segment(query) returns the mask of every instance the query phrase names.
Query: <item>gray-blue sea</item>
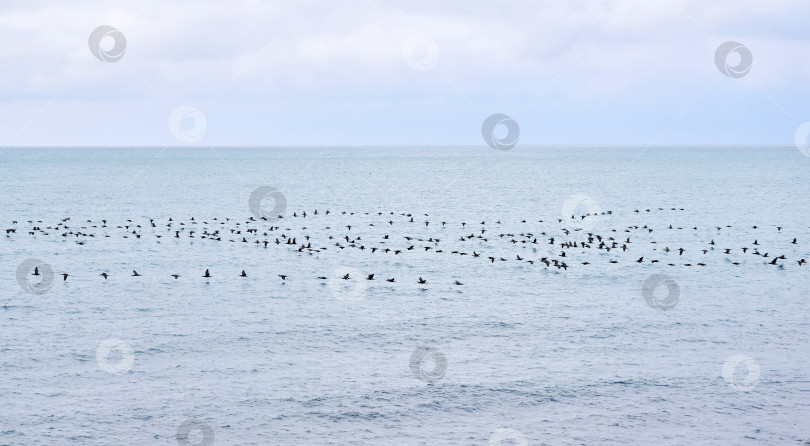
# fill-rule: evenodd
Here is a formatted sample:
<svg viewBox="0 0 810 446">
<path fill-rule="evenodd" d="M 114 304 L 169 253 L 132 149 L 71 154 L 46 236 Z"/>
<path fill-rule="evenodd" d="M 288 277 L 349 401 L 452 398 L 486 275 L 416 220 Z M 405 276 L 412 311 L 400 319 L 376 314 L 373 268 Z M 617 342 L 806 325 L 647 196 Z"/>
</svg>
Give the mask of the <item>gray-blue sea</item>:
<svg viewBox="0 0 810 446">
<path fill-rule="evenodd" d="M 794 147 L 518 147 L 504 151 L 481 147 L 99 148 L 4 149 L 0 162 L 0 287 L 0 402 L 0 444 L 437 445 L 801 444 L 810 438 L 809 304 L 810 238 L 808 199 L 810 160 Z M 275 195 L 261 201 L 258 216 L 250 198 L 270 187 Z M 286 204 L 281 220 L 271 213 L 280 196 Z"/>
</svg>

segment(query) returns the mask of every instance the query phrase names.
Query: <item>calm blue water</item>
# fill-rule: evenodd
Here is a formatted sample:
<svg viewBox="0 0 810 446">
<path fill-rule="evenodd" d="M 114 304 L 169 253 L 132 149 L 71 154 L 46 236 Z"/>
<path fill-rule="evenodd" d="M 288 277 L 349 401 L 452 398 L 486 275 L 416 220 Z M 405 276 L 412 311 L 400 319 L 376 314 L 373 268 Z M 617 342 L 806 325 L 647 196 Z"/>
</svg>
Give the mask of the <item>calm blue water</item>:
<svg viewBox="0 0 810 446">
<path fill-rule="evenodd" d="M 0 229 L 17 229 L 0 239 L 2 250 L 2 353 L 0 357 L 0 444 L 203 444 L 361 444 L 801 444 L 810 434 L 805 421 L 810 413 L 808 265 L 796 261 L 810 258 L 810 214 L 804 192 L 810 184 L 810 160 L 793 148 L 517 148 L 504 152 L 482 147 L 226 149 L 6 149 L 0 163 Z M 287 199 L 285 218 L 274 223 L 251 221 L 250 194 L 261 185 L 277 188 Z M 43 295 L 28 293 L 17 282 L 18 265 L 33 257 L 52 267 L 55 280 Z M 677 298 L 667 302 L 667 284 L 654 288 L 650 306 L 641 288 L 655 274 L 665 274 L 677 288 Z M 619 245 L 610 251 L 580 247 L 591 232 Z M 433 351 L 413 373 L 410 360 L 419 347 Z M 542 257 L 567 262 L 567 270 L 541 264 Z"/>
</svg>

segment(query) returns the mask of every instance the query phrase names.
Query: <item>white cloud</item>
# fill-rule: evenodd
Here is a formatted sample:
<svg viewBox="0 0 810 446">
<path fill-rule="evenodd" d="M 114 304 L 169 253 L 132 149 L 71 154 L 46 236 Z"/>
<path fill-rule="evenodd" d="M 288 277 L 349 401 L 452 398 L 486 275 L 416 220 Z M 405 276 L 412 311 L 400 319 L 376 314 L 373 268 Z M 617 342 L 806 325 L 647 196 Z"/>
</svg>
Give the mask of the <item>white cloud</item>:
<svg viewBox="0 0 810 446">
<path fill-rule="evenodd" d="M 0 58 L 0 96 L 8 114 L 23 101 L 44 104 L 53 99 L 78 103 L 151 103 L 162 110 L 190 102 L 198 106 L 230 100 L 253 109 L 273 98 L 334 101 L 368 101 L 386 87 L 391 94 L 412 99 L 439 91 L 459 101 L 478 101 L 507 94 L 525 103 L 547 88 L 574 101 L 593 101 L 595 96 L 611 96 L 624 91 L 643 100 L 651 93 L 641 87 L 658 79 L 668 82 L 653 95 L 688 87 L 705 77 L 720 76 L 713 64 L 713 49 L 726 40 L 739 40 L 754 51 L 754 70 L 739 83 L 743 86 L 800 89 L 810 70 L 806 57 L 810 45 L 803 31 L 810 7 L 787 0 L 762 2 L 758 0 L 707 2 L 695 0 L 629 1 L 583 0 L 571 2 L 521 0 L 504 3 L 461 0 L 401 2 L 373 0 L 345 4 L 320 0 L 312 2 L 242 2 L 144 0 L 114 3 L 95 1 L 70 4 L 39 2 L 13 2 L 0 5 Z M 92 57 L 86 43 L 91 30 L 102 24 L 118 28 L 127 36 L 127 53 L 119 63 L 104 63 Z M 435 70 L 414 72 L 403 60 L 399 49 L 404 39 L 414 33 L 425 33 L 439 44 L 441 51 Z"/>
</svg>

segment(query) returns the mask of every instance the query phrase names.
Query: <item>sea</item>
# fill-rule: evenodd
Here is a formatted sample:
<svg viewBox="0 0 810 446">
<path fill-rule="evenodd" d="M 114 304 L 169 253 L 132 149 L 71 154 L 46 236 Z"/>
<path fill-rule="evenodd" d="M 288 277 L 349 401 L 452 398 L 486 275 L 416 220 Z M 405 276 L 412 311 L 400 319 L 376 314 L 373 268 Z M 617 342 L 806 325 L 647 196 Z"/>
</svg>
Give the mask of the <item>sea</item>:
<svg viewBox="0 0 810 446">
<path fill-rule="evenodd" d="M 810 444 L 810 293 L 810 209 L 805 193 L 810 185 L 810 159 L 794 147 L 715 146 L 535 147 L 517 145 L 509 151 L 477 146 L 362 147 L 6 148 L 0 158 L 0 337 L 0 445 L 685 445 Z"/>
</svg>

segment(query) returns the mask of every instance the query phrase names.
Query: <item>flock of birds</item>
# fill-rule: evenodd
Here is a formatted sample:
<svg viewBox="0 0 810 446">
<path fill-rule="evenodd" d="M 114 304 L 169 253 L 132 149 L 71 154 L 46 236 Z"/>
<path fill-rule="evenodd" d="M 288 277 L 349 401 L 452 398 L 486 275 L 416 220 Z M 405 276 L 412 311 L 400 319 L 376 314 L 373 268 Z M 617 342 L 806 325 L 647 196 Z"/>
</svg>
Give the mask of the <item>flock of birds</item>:
<svg viewBox="0 0 810 446">
<path fill-rule="evenodd" d="M 723 246 L 714 240 L 729 232 L 731 225 L 703 228 L 672 225 L 657 227 L 635 224 L 608 229 L 605 222 L 614 217 L 612 211 L 556 219 L 512 222 L 512 230 L 504 230 L 507 225 L 498 220 L 489 224 L 485 221 L 465 222 L 430 221 L 427 214 L 380 212 L 357 213 L 348 211 L 334 211 L 297 212 L 271 219 L 251 217 L 245 219 L 177 220 L 170 218 L 161 222 L 151 218 L 140 223 L 129 219 L 119 224 L 108 223 L 107 219 L 90 220 L 74 225 L 68 217 L 53 225 L 44 225 L 42 221 L 13 222 L 5 230 L 7 239 L 23 241 L 27 237 L 69 240 L 78 245 L 92 244 L 103 238 L 150 239 L 159 244 L 188 240 L 194 243 L 236 243 L 256 246 L 263 249 L 278 247 L 303 255 L 324 255 L 328 252 L 355 250 L 378 256 L 407 256 L 413 253 L 466 256 L 491 263 L 516 262 L 532 267 L 540 267 L 561 272 L 573 267 L 589 267 L 600 261 L 610 264 L 627 263 L 661 263 L 669 266 L 702 267 L 718 256 L 732 265 L 739 265 L 755 256 L 762 263 L 781 269 L 791 264 L 801 267 L 808 262 L 802 253 L 776 254 L 764 249 L 757 238 L 744 246 Z M 651 235 L 655 231 L 691 231 L 703 246 L 690 252 L 682 246 L 663 246 Z M 782 235 L 782 227 L 764 228 L 755 225 L 747 229 L 754 231 L 776 231 L 761 237 L 779 236 L 782 245 L 792 245 L 800 250 L 798 238 Z M 682 208 L 635 209 L 634 214 L 657 212 L 683 212 Z M 412 281 L 424 285 L 428 281 L 419 276 Z M 207 268 L 201 277 L 211 279 L 212 275 Z M 111 276 L 107 270 L 100 273 L 104 280 Z M 284 283 L 290 274 L 277 274 Z M 247 278 L 247 272 L 243 269 L 238 277 Z M 374 274 L 368 274 L 365 280 L 375 280 Z M 131 277 L 143 276 L 133 269 Z M 384 280 L 393 284 L 397 279 L 391 277 Z M 61 273 L 64 282 L 71 275 Z M 168 276 L 179 279 L 181 275 L 176 273 Z M 317 280 L 327 280 L 327 276 L 317 276 Z M 514 231 L 514 224 L 525 229 Z M 455 279 L 453 285 L 464 285 Z M 349 273 L 341 279 L 350 280 Z M 600 220 L 594 226 L 592 218 Z M 357 223 L 358 217 L 366 221 Z"/>
<path fill-rule="evenodd" d="M 209 269 L 206 269 L 204 273 L 201 277 L 206 278 L 210 278 L 214 277 L 210 273 Z M 43 275 L 39 271 L 39 267 L 35 267 L 33 273 L 30 275 L 37 276 Z M 418 284 L 426 284 L 428 281 L 420 276 L 417 281 Z M 136 277 L 140 277 L 143 275 L 134 270 L 132 270 L 131 276 Z M 248 276 L 245 270 L 243 269 L 238 277 L 247 278 Z M 346 280 L 351 280 L 350 273 L 347 273 L 340 278 Z M 99 274 L 106 280 L 110 276 L 106 271 Z M 368 274 L 365 280 L 374 280 L 375 274 Z M 70 274 L 66 273 L 59 274 L 63 277 L 63 281 L 66 281 Z M 288 276 L 283 274 L 278 275 L 284 282 Z M 172 274 L 168 276 L 178 279 L 181 274 Z M 385 280 L 390 283 L 394 283 L 396 278 L 390 278 Z M 319 276 L 318 279 L 323 280 L 328 280 L 328 278 L 324 276 Z M 464 285 L 459 281 L 455 279 L 454 284 L 457 285 Z"/>
</svg>

